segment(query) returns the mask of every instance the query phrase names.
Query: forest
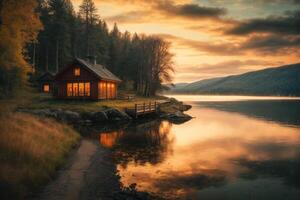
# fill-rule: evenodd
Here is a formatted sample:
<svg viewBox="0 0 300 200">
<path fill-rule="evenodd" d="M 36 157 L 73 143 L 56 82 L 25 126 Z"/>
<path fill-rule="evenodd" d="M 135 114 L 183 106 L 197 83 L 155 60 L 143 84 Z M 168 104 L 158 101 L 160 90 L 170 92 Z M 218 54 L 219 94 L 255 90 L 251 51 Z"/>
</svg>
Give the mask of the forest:
<svg viewBox="0 0 300 200">
<path fill-rule="evenodd" d="M 97 63 L 104 65 L 111 71 L 123 80 L 120 86 L 122 90 L 131 90 L 142 96 L 151 96 L 155 95 L 157 91 L 163 88 L 165 83 L 171 83 L 174 72 L 173 61 L 173 54 L 169 52 L 171 44 L 156 36 L 125 32 L 121 32 L 116 23 L 110 30 L 106 22 L 101 18 L 101 14 L 96 7 L 93 0 L 83 0 L 77 12 L 75 10 L 70 0 L 0 0 L 0 88 L 0 98 L 12 97 L 26 82 L 29 73 L 32 81 L 45 72 L 50 72 L 55 74 L 76 57 L 85 59 L 88 56 L 93 56 L 97 59 Z"/>
</svg>

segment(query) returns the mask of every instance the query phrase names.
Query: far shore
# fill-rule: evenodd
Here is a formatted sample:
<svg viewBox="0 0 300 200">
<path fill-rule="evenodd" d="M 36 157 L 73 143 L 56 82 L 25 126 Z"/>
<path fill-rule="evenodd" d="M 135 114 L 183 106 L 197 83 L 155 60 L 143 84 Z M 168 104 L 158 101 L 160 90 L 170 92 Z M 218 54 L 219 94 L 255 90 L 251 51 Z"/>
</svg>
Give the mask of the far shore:
<svg viewBox="0 0 300 200">
<path fill-rule="evenodd" d="M 251 100 L 300 100 L 300 96 L 270 96 L 242 95 L 237 95 L 231 94 L 233 95 L 227 94 L 229 95 L 219 94 L 221 95 L 217 94 L 162 94 L 165 96 L 170 98 L 174 98 L 180 100 L 180 101 L 184 101 L 188 99 L 188 101 L 241 101 L 246 100 L 244 101 Z M 184 97 L 189 97 L 187 98 Z"/>
</svg>

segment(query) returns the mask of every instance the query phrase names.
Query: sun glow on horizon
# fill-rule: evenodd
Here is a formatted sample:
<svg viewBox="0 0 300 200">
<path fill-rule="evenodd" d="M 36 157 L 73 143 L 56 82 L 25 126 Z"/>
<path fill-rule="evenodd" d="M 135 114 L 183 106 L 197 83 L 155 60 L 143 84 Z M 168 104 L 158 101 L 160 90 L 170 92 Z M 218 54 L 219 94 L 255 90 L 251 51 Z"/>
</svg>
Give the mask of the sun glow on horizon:
<svg viewBox="0 0 300 200">
<path fill-rule="evenodd" d="M 171 0 L 165 1 L 153 0 L 149 1 L 141 0 L 140 1 L 134 0 L 129 1 L 121 0 L 94 0 L 96 7 L 101 18 L 105 20 L 110 28 L 116 23 L 122 32 L 126 31 L 152 35 L 157 35 L 172 43 L 172 47 L 171 51 L 175 54 L 174 63 L 176 72 L 174 82 L 191 82 L 204 79 L 230 75 L 238 74 L 261 69 L 299 62 L 300 55 L 299 46 L 299 34 L 293 24 L 289 24 L 292 19 L 300 16 L 294 13 L 300 10 L 300 4 L 295 4 L 290 1 L 285 2 L 281 1 L 276 2 L 258 1 L 256 5 L 246 2 L 229 0 L 230 2 L 225 3 L 219 2 L 191 0 Z M 288 30 L 281 30 L 275 26 L 278 20 Z M 75 9 L 78 10 L 81 0 L 71 0 L 74 4 Z M 258 29 L 255 25 L 257 18 L 264 28 Z M 244 12 L 246 10 L 252 12 Z"/>
</svg>

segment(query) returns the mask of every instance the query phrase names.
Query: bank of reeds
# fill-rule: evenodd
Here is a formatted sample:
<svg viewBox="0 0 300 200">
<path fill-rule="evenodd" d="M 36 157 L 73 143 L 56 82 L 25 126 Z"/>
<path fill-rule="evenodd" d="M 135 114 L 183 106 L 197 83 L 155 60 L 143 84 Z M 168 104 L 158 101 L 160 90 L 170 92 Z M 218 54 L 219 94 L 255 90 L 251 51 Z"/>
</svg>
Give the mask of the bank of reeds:
<svg viewBox="0 0 300 200">
<path fill-rule="evenodd" d="M 62 124 L 50 119 L 43 119 L 23 113 L 7 113 L 0 117 L 0 194 L 1 199 L 21 199 L 30 192 L 38 188 L 51 179 L 57 168 L 63 164 L 66 159 L 66 155 L 70 152 L 71 148 L 77 144 L 80 136 L 75 130 L 67 125 Z"/>
</svg>

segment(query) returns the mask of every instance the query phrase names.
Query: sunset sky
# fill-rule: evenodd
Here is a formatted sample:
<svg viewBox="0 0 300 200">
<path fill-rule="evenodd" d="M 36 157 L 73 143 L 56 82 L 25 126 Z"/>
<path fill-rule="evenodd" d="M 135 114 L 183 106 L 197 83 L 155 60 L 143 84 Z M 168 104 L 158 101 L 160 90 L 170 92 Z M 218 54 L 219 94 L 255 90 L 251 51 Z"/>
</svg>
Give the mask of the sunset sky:
<svg viewBox="0 0 300 200">
<path fill-rule="evenodd" d="M 98 13 L 102 19 L 106 20 L 110 28 L 116 21 L 120 30 L 161 36 L 172 43 L 172 51 L 175 55 L 174 59 L 176 72 L 174 82 L 190 82 L 213 77 L 236 74 L 259 69 L 293 63 L 300 62 L 300 0 L 94 0 L 98 9 Z M 72 0 L 77 11 L 82 0 Z"/>
</svg>

